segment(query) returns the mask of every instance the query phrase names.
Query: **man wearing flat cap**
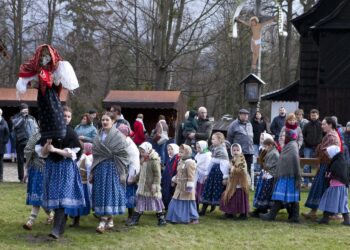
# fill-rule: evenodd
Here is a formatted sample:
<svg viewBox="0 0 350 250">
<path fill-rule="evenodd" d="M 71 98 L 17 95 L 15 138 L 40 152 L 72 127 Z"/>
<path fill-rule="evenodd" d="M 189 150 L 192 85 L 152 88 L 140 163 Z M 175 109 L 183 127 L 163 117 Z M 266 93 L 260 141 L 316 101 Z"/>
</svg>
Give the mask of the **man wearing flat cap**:
<svg viewBox="0 0 350 250">
<path fill-rule="evenodd" d="M 237 143 L 241 146 L 248 168 L 248 173 L 250 173 L 251 163 L 252 165 L 253 159 L 254 150 L 253 145 L 253 129 L 251 124 L 249 121 L 249 111 L 243 108 L 239 110 L 238 118 L 231 123 L 228 128 L 227 133 L 227 139 L 231 144 L 232 145 L 233 143 Z"/>
</svg>

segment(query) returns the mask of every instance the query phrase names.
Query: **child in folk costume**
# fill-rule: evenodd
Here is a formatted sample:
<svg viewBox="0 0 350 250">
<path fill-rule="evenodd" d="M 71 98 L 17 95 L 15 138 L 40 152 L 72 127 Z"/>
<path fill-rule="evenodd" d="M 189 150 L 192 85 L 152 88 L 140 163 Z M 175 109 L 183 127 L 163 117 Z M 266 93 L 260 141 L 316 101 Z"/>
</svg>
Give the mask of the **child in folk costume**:
<svg viewBox="0 0 350 250">
<path fill-rule="evenodd" d="M 195 161 L 191 159 L 192 153 L 191 147 L 183 143 L 180 147 L 180 152 L 181 160 L 178 165 L 177 170 L 177 174 L 173 177 L 173 182 L 176 186 L 175 192 L 171 201 L 169 205 L 169 208 L 167 213 L 166 220 L 172 222 L 172 223 L 197 224 L 199 216 L 197 210 L 195 199 L 195 179 L 196 165 Z"/>
<path fill-rule="evenodd" d="M 212 155 L 208 148 L 208 144 L 206 141 L 202 140 L 196 143 L 196 149 L 197 153 L 195 156 L 195 160 L 197 164 L 195 180 L 196 186 L 196 200 L 197 208 L 199 208 L 199 202 L 204 190 L 205 182 L 209 173 L 209 165 L 211 161 L 211 155 Z"/>
<path fill-rule="evenodd" d="M 66 209 L 66 213 L 71 215 L 71 217 L 73 217 L 72 225 L 71 223 L 70 227 L 78 227 L 79 225 L 80 220 L 80 216 L 84 216 L 89 214 L 90 213 L 91 205 L 91 191 L 92 187 L 90 183 L 88 181 L 90 176 L 91 168 L 93 160 L 92 149 L 92 144 L 90 143 L 84 143 L 83 146 L 83 153 L 78 163 L 77 164 L 79 168 L 84 191 L 85 202 L 85 206 L 81 208 L 75 209 Z"/>
<path fill-rule="evenodd" d="M 158 226 L 166 225 L 165 217 L 163 212 L 164 206 L 162 199 L 161 186 L 160 188 L 161 172 L 161 167 L 160 158 L 157 152 L 152 148 L 152 144 L 148 142 L 143 142 L 139 147 L 140 152 L 141 156 L 141 166 L 140 173 L 138 178 L 138 182 L 136 208 L 134 213 L 131 219 L 126 225 L 131 226 L 137 225 L 140 217 L 144 211 L 155 211 L 158 219 Z"/>
<path fill-rule="evenodd" d="M 319 205 L 319 209 L 323 211 L 323 218 L 318 222 L 321 224 L 329 224 L 329 217 L 334 214 L 341 213 L 344 220 L 342 224 L 348 226 L 350 226 L 349 210 L 348 203 L 349 172 L 349 168 L 346 162 L 344 155 L 340 150 L 340 146 L 333 145 L 326 148 L 327 153 L 331 161 L 328 167 L 327 171 L 327 175 L 330 179 L 330 185 L 324 193 L 322 197 Z"/>
<path fill-rule="evenodd" d="M 43 186 L 43 171 L 45 163 L 44 159 L 40 158 L 35 151 L 35 145 L 40 142 L 41 136 L 39 132 L 33 135 L 29 140 L 24 150 L 25 155 L 27 160 L 26 169 L 27 174 L 24 176 L 28 176 L 27 193 L 26 205 L 32 205 L 32 209 L 31 214 L 27 222 L 23 226 L 24 229 L 31 230 L 40 210 L 40 206 L 42 206 Z M 52 224 L 54 214 L 48 210 L 44 209 L 44 210 L 49 216 L 47 220 L 47 224 Z"/>
<path fill-rule="evenodd" d="M 81 145 L 77 135 L 73 129 L 69 125 L 71 118 L 72 112 L 70 108 L 66 107 L 64 109 L 64 119 L 66 126 L 66 135 L 62 140 L 52 139 L 54 140 L 42 139 L 41 148 L 40 144 L 36 146 L 36 152 L 42 157 L 46 158 L 44 172 L 43 206 L 47 209 L 54 209 L 54 219 L 52 232 L 48 235 L 56 240 L 64 233 L 64 229 L 66 222 L 65 209 L 74 209 L 83 208 L 85 205 L 84 193 L 80 175 L 76 162 L 79 158 L 81 153 Z"/>
<path fill-rule="evenodd" d="M 277 162 L 279 158 L 279 153 L 276 147 L 276 145 L 272 137 L 264 140 L 263 145 L 263 150 L 260 155 L 260 161 L 262 168 L 256 190 L 254 198 L 253 205 L 256 209 L 250 214 L 253 217 L 257 217 L 258 219 L 260 213 L 267 213 L 269 208 L 272 206 L 273 202 L 271 201 L 276 173 Z"/>
<path fill-rule="evenodd" d="M 68 61 L 63 61 L 57 50 L 51 46 L 44 43 L 37 48 L 32 58 L 20 66 L 19 73 L 19 78 L 16 85 L 18 93 L 22 94 L 27 91 L 27 85 L 38 89 L 37 99 L 38 107 L 38 118 L 40 125 L 40 130 L 42 139 L 61 139 L 65 137 L 66 131 L 63 114 L 63 108 L 59 99 L 60 94 L 62 87 L 72 91 L 79 87 L 78 81 L 73 68 Z"/>
<path fill-rule="evenodd" d="M 169 157 L 166 163 L 164 170 L 162 174 L 161 183 L 162 198 L 166 211 L 168 208 L 168 206 L 170 202 L 175 191 L 175 187 L 172 184 L 172 178 L 176 175 L 177 171 L 177 166 L 180 159 L 179 152 L 179 146 L 176 144 L 168 144 L 167 149 Z"/>
<path fill-rule="evenodd" d="M 137 188 L 136 177 L 139 174 L 140 170 L 140 153 L 138 149 L 138 148 L 134 142 L 130 137 L 131 130 L 130 129 L 127 125 L 123 124 L 121 124 L 118 128 L 118 130 L 122 132 L 126 137 L 127 146 L 126 150 L 129 156 L 128 173 L 126 189 L 126 207 L 128 210 L 128 219 L 131 219 L 131 217 L 133 213 L 136 206 L 136 192 Z"/>
<path fill-rule="evenodd" d="M 235 217 L 237 213 L 239 215 L 238 219 L 246 219 L 249 212 L 249 188 L 250 178 L 247 172 L 247 166 L 240 144 L 234 143 L 231 147 L 232 161 L 232 165 L 230 170 L 230 174 L 226 184 L 226 188 L 221 198 L 220 205 L 220 209 L 225 213 L 225 217 Z"/>
<path fill-rule="evenodd" d="M 113 215 L 122 214 L 125 212 L 126 201 L 125 192 L 127 166 L 129 162 L 129 156 L 127 150 L 127 144 L 125 136 L 113 125 L 114 113 L 108 112 L 102 116 L 102 128 L 94 139 L 93 148 L 93 162 L 90 177 L 90 183 L 92 183 L 92 206 L 96 215 L 100 217 L 100 222 L 96 230 L 98 233 L 102 233 L 114 227 Z"/>
<path fill-rule="evenodd" d="M 299 146 L 297 141 L 298 137 L 298 130 L 296 126 L 292 127 L 286 125 L 285 134 L 284 146 L 277 163 L 276 174 L 276 182 L 271 200 L 275 201 L 269 213 L 259 215 L 264 220 L 275 220 L 277 214 L 280 209 L 286 207 L 289 215 L 288 220 L 292 223 L 299 223 L 299 212 L 300 190 L 301 175 L 300 174 Z M 296 118 L 293 112 L 287 116 L 287 122 L 291 123 L 296 122 Z"/>
<path fill-rule="evenodd" d="M 212 157 L 209 168 L 209 174 L 205 184 L 203 194 L 201 198 L 201 203 L 203 204 L 201 212 L 199 214 L 203 216 L 206 212 L 208 205 L 212 205 L 211 211 L 215 210 L 215 206 L 220 204 L 221 196 L 225 189 L 224 180 L 227 180 L 229 176 L 229 169 L 230 165 L 225 143 L 224 144 L 225 138 L 221 132 L 217 132 L 212 135 Z"/>
</svg>

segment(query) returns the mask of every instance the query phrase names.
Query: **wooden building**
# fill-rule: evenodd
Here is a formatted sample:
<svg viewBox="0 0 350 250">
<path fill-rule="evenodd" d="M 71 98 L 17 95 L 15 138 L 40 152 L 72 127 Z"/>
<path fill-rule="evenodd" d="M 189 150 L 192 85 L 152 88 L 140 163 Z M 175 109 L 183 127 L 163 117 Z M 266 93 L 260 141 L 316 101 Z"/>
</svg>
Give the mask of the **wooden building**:
<svg viewBox="0 0 350 250">
<path fill-rule="evenodd" d="M 103 100 L 103 107 L 108 109 L 113 105 L 120 105 L 122 109 L 122 114 L 130 123 L 132 128 L 138 113 L 142 113 L 144 116 L 144 122 L 147 132 L 151 134 L 151 130 L 155 128 L 159 115 L 164 115 L 169 126 L 169 137 L 175 137 L 175 132 L 181 122 L 183 121 L 186 110 L 186 106 L 181 91 L 139 91 L 111 90 Z"/>
<path fill-rule="evenodd" d="M 299 108 L 304 109 L 307 113 L 313 108 L 319 109 L 321 116 L 336 115 L 340 123 L 344 124 L 350 120 L 350 49 L 350 0 L 319 0 L 310 10 L 290 21 L 300 34 L 300 79 L 283 89 L 262 95 L 262 100 L 294 101 L 299 103 Z"/>
</svg>

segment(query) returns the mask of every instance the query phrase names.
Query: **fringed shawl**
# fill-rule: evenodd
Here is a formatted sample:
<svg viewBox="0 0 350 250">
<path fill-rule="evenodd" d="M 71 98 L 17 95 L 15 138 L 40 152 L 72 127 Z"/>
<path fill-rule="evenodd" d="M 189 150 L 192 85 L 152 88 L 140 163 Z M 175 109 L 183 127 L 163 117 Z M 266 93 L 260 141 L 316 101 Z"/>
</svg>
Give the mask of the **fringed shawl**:
<svg viewBox="0 0 350 250">
<path fill-rule="evenodd" d="M 26 166 L 26 167 L 30 167 L 41 168 L 45 165 L 45 163 L 44 159 L 40 158 L 36 152 L 35 151 L 35 146 L 40 143 L 41 135 L 39 132 L 37 132 L 30 137 L 25 148 L 24 149 L 24 153 L 27 161 Z"/>
<path fill-rule="evenodd" d="M 323 138 L 321 142 L 317 147 L 316 150 L 316 156 L 320 158 L 321 164 L 329 164 L 330 162 L 330 160 L 325 152 L 326 148 L 332 145 L 335 145 L 340 147 L 341 143 L 340 137 L 339 136 L 336 130 L 332 130 L 326 134 Z"/>
<path fill-rule="evenodd" d="M 277 163 L 276 176 L 279 177 L 295 177 L 298 181 L 300 178 L 300 167 L 299 150 L 298 145 L 296 141 L 290 141 L 289 143 L 284 146 L 281 153 Z"/>
<path fill-rule="evenodd" d="M 120 177 L 121 182 L 125 184 L 127 171 L 127 166 L 129 162 L 128 154 L 126 150 L 127 146 L 126 138 L 119 130 L 112 126 L 107 135 L 103 143 L 101 139 L 102 130 L 100 130 L 98 136 L 95 137 L 93 144 L 93 161 L 91 171 L 93 171 L 96 166 L 102 162 L 109 159 L 113 159 L 117 168 L 117 171 Z"/>
</svg>

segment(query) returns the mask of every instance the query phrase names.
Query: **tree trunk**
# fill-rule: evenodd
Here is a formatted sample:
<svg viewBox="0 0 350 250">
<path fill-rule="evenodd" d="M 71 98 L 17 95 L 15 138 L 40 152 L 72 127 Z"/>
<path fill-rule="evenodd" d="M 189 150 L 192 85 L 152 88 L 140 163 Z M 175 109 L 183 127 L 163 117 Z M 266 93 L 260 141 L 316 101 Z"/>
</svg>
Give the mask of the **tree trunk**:
<svg viewBox="0 0 350 250">
<path fill-rule="evenodd" d="M 49 0 L 47 1 L 48 7 L 48 17 L 47 34 L 47 44 L 52 44 L 53 37 L 54 25 L 56 13 L 56 8 L 57 0 Z"/>
</svg>

